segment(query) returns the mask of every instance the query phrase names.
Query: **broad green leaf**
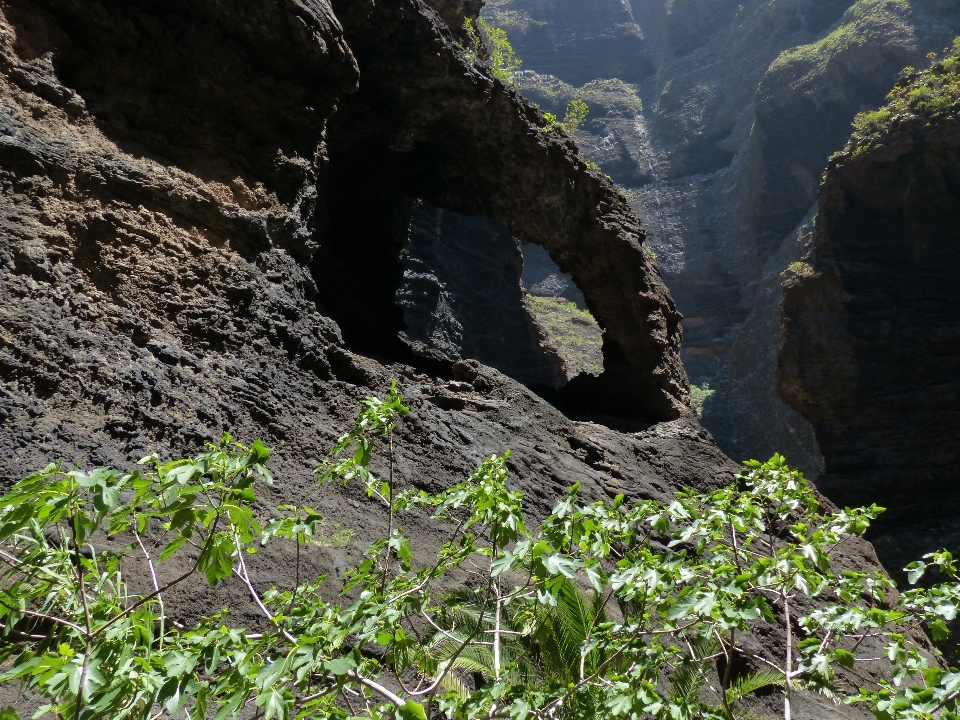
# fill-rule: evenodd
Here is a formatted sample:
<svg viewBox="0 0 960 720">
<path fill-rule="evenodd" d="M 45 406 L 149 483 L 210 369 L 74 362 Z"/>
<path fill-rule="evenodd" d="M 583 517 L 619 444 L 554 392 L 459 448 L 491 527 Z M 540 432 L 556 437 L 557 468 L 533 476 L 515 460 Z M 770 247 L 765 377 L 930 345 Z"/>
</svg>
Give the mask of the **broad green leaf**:
<svg viewBox="0 0 960 720">
<path fill-rule="evenodd" d="M 348 655 L 326 661 L 323 664 L 325 669 L 334 675 L 340 676 L 345 675 L 352 670 L 356 669 L 357 665 L 355 658 L 351 655 Z"/>
<path fill-rule="evenodd" d="M 399 716 L 403 720 L 427 720 L 425 710 L 421 704 L 411 701 L 407 701 L 403 706 L 399 707 L 397 711 Z"/>
<path fill-rule="evenodd" d="M 850 652 L 843 649 L 838 649 L 833 653 L 836 660 L 842 667 L 853 668 L 855 663 L 855 656 Z"/>
</svg>

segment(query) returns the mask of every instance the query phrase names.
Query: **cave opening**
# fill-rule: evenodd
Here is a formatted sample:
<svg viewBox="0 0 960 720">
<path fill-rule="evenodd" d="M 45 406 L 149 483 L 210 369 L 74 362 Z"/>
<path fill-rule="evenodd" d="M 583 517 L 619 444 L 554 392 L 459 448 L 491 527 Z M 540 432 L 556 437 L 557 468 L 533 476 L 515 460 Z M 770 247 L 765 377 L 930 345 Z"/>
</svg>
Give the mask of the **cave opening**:
<svg viewBox="0 0 960 720">
<path fill-rule="evenodd" d="M 413 210 L 407 244 L 401 254 L 403 277 L 396 294 L 396 305 L 401 309 L 405 327 L 397 336 L 418 357 L 450 362 L 462 359 L 476 359 L 531 387 L 557 390 L 581 373 L 597 376 L 603 372 L 602 331 L 587 309 L 584 296 L 569 274 L 563 273 L 542 247 L 517 241 L 502 223 L 484 216 L 463 215 L 426 203 L 418 203 Z"/>
</svg>

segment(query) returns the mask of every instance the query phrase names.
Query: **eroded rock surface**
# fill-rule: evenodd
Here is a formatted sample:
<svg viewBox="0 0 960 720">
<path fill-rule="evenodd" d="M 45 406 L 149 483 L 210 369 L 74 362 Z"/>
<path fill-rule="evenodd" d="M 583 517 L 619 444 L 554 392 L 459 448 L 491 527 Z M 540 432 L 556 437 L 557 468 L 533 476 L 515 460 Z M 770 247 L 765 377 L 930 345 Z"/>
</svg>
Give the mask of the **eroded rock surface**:
<svg viewBox="0 0 960 720">
<path fill-rule="evenodd" d="M 599 0 L 491 0 L 484 11 L 490 20 L 505 27 L 527 71 L 519 83 L 524 93 L 561 118 L 568 102 L 578 96 L 592 108 L 576 139 L 585 154 L 617 182 L 641 218 L 667 283 L 684 317 L 684 362 L 693 383 L 709 382 L 716 393 L 705 403 L 703 421 L 731 458 L 768 457 L 776 450 L 814 476 L 821 465 L 811 426 L 775 394 L 775 380 L 780 272 L 803 255 L 821 175 L 830 154 L 844 147 L 856 112 L 881 105 L 903 66 L 926 67 L 926 53 L 941 51 L 960 30 L 960 6 L 953 0 L 915 0 L 910 2 L 753 0 L 674 0 L 670 2 Z"/>
<path fill-rule="evenodd" d="M 708 489 L 729 481 L 734 467 L 686 410 L 686 380 L 678 359 L 679 318 L 642 246 L 643 230 L 607 182 L 587 170 L 571 142 L 542 132 L 539 113 L 467 61 L 436 14 L 415 0 L 375 6 L 366 2 L 169 3 L 6 0 L 0 4 L 0 444 L 9 460 L 2 468 L 4 486 L 52 460 L 126 468 L 151 451 L 167 457 L 193 453 L 228 429 L 247 443 L 258 436 L 275 450 L 271 464 L 279 483 L 262 491 L 257 516 L 264 520 L 282 503 L 308 504 L 353 533 L 352 539 L 317 550 L 303 572 L 328 572 L 330 593 L 377 532 L 377 508 L 355 486 L 316 486 L 311 470 L 354 418 L 358 400 L 398 379 L 412 411 L 398 429 L 398 483 L 436 490 L 462 478 L 489 454 L 512 448 L 513 483 L 526 494 L 532 517 L 542 516 L 570 484 L 580 482 L 585 500 L 614 496 L 669 498 L 681 486 Z M 573 276 L 607 333 L 605 380 L 580 386 L 584 396 L 643 420 L 644 430 L 630 434 L 570 418 L 519 383 L 474 361 L 446 364 L 433 377 L 398 360 L 396 291 L 411 207 L 421 198 L 453 211 L 497 217 L 515 237 L 538 242 Z M 240 586 L 227 581 L 215 589 L 190 586 L 164 597 L 184 621 L 231 606 L 237 625 L 255 625 L 257 614 Z M 250 562 L 262 583 L 289 583 L 290 549 L 273 543 Z M 797 696 L 797 709 L 816 717 L 865 717 L 859 708 L 834 710 L 822 698 Z M 869 544 L 851 542 L 844 557 L 851 567 L 876 567 Z M 439 541 L 430 524 L 414 516 L 407 529 L 428 551 Z M 758 636 L 758 652 L 781 653 L 780 638 Z"/>
<path fill-rule="evenodd" d="M 674 418 L 685 411 L 687 388 L 679 358 L 680 317 L 663 286 L 657 268 L 641 250 L 645 231 L 606 178 L 587 169 L 572 143 L 557 132 L 541 132 L 542 114 L 506 87 L 477 70 L 434 13 L 421 6 L 376 6 L 346 2 L 334 5 L 364 78 L 358 93 L 345 99 L 331 121 L 327 138 L 330 155 L 330 226 L 314 262 L 322 306 L 339 322 L 348 344 L 387 357 L 399 354 L 402 313 L 392 300 L 403 270 L 397 258 L 406 237 L 412 203 L 418 199 L 461 214 L 480 215 L 502 222 L 515 238 L 544 246 L 562 270 L 570 272 L 605 331 L 605 375 L 570 384 L 567 395 L 573 403 L 594 403 L 610 414 L 639 411 L 650 419 Z"/>
<path fill-rule="evenodd" d="M 790 267 L 785 284 L 779 378 L 780 394 L 813 423 L 827 465 L 819 486 L 841 506 L 876 503 L 887 508 L 873 535 L 881 559 L 892 573 L 926 552 L 960 543 L 960 306 L 957 302 L 957 278 L 960 271 L 960 134 L 957 59 L 953 55 L 926 72 L 903 79 L 885 109 L 862 117 L 846 149 L 832 158 L 819 194 L 820 207 L 811 257 Z"/>
<path fill-rule="evenodd" d="M 524 258 L 518 243 L 501 223 L 483 217 L 466 216 L 425 205 L 414 210 L 408 246 L 403 250 L 404 277 L 398 292 L 398 303 L 403 311 L 406 328 L 400 336 L 417 354 L 449 361 L 471 358 L 493 367 L 526 385 L 542 385 L 558 389 L 568 381 L 568 372 L 561 357 L 547 342 L 546 334 L 524 306 L 521 280 Z"/>
</svg>

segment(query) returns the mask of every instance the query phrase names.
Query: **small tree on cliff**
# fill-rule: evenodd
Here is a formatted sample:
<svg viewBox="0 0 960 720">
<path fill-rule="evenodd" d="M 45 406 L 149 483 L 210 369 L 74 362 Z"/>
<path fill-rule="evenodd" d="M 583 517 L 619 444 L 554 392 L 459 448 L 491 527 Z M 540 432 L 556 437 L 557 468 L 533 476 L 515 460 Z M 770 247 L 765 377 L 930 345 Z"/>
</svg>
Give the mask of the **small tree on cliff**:
<svg viewBox="0 0 960 720">
<path fill-rule="evenodd" d="M 749 464 L 733 484 L 706 495 L 683 491 L 667 506 L 656 501 L 582 503 L 575 485 L 537 529 L 528 528 L 521 494 L 508 488 L 507 454 L 485 460 L 468 480 L 435 494 L 399 487 L 393 477 L 392 432 L 407 410 L 394 386 L 386 400 L 368 397 L 352 430 L 341 438 L 320 471 L 321 482 L 357 482 L 383 506 L 383 537 L 368 548 L 363 562 L 350 571 L 342 604 L 322 599 L 323 577 L 302 579 L 301 555 L 309 551 L 323 518 L 308 508 L 280 507 L 266 526 L 255 519 L 256 483 L 270 481 L 264 445 L 236 445 L 229 436 L 196 458 L 166 462 L 147 457 L 142 472 L 68 470 L 56 463 L 28 476 L 0 501 L 0 622 L 2 681 L 22 681 L 49 699 L 43 711 L 64 718 L 152 718 L 185 714 L 190 718 L 343 718 L 459 719 L 644 718 L 746 718 L 751 691 L 772 686 L 783 693 L 783 718 L 791 719 L 793 694 L 800 688 L 840 694 L 837 671 L 879 661 L 888 663 L 889 674 L 845 700 L 870 703 L 879 718 L 956 718 L 960 674 L 940 668 L 910 642 L 904 628 L 923 621 L 941 638 L 960 604 L 960 589 L 952 556 L 940 552 L 909 568 L 915 581 L 932 564 L 951 578 L 929 590 L 914 589 L 895 602 L 885 574 L 833 570 L 835 552 L 851 537 L 863 534 L 879 507 L 823 513 L 809 485 L 779 457 Z M 231 625 L 226 611 L 187 626 L 179 623 L 171 590 L 185 582 L 217 584 L 233 575 L 262 615 L 258 631 Z M 245 558 L 264 544 L 286 542 L 297 550 L 290 586 L 267 589 L 250 571 Z M 417 555 L 400 522 L 412 513 L 426 514 L 446 535 L 439 550 Z M 387 442 L 387 476 L 377 477 L 370 464 L 378 439 Z M 749 640 L 758 628 L 783 640 L 779 656 Z M 474 576 L 470 591 L 451 592 L 452 572 Z M 177 558 L 181 570 L 162 579 L 161 565 Z"/>
<path fill-rule="evenodd" d="M 505 30 L 491 25 L 482 18 L 478 18 L 476 22 L 469 18 L 465 18 L 464 28 L 469 39 L 469 45 L 467 49 L 471 54 L 475 62 L 480 58 L 486 57 L 491 74 L 496 78 L 508 84 L 513 84 L 522 62 L 516 55 Z"/>
</svg>

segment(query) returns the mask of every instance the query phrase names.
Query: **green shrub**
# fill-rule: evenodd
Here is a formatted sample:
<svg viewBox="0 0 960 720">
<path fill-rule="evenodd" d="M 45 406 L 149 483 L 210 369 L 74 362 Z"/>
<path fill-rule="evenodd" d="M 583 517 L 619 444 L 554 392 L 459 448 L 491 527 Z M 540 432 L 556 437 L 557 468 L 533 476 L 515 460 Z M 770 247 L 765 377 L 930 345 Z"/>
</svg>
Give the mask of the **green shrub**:
<svg viewBox="0 0 960 720">
<path fill-rule="evenodd" d="M 545 129 L 548 131 L 557 128 L 563 129 L 568 135 L 573 136 L 586 119 L 589 114 L 589 107 L 581 98 L 575 98 L 568 103 L 564 117 L 562 122 L 558 121 L 557 116 L 551 112 L 543 113 L 547 124 Z M 599 172 L 599 166 L 587 161 L 587 166 Z"/>
<path fill-rule="evenodd" d="M 936 62 L 936 56 L 930 59 L 935 62 L 927 69 L 918 73 L 914 67 L 908 67 L 903 70 L 899 81 L 887 96 L 887 105 L 875 111 L 859 113 L 853 121 L 853 134 L 845 152 L 855 157 L 863 155 L 872 149 L 883 144 L 884 138 L 891 132 L 895 122 L 905 123 L 915 118 L 930 122 L 942 117 L 957 119 L 960 114 L 960 43 L 957 39 L 942 61 Z M 839 159 L 844 158 L 841 152 Z"/>
<path fill-rule="evenodd" d="M 709 493 L 680 492 L 672 502 L 581 501 L 576 484 L 535 529 L 527 524 L 522 494 L 509 487 L 508 453 L 485 460 L 469 478 L 436 494 L 401 485 L 394 476 L 393 431 L 407 410 L 394 385 L 387 399 L 367 398 L 352 430 L 342 437 L 318 472 L 321 482 L 359 483 L 383 509 L 383 535 L 348 574 L 343 604 L 322 599 L 323 577 L 301 580 L 300 550 L 307 551 L 323 518 L 310 508 L 289 508 L 262 527 L 255 521 L 256 483 L 270 481 L 267 449 L 258 442 L 247 448 L 228 436 L 200 456 L 164 463 L 149 457 L 138 472 L 67 469 L 56 463 L 26 477 L 0 500 L 0 682 L 21 681 L 50 701 L 38 713 L 72 718 L 233 717 L 273 718 L 519 720 L 739 718 L 747 714 L 754 690 L 779 688 L 788 719 L 797 689 L 842 696 L 836 673 L 852 668 L 860 691 L 844 700 L 869 704 L 881 719 L 957 718 L 960 672 L 947 669 L 912 644 L 903 628 L 924 621 L 936 639 L 944 639 L 960 604 L 957 566 L 949 552 L 934 553 L 907 568 L 914 583 L 932 566 L 946 582 L 896 595 L 887 575 L 834 566 L 836 550 L 866 531 L 881 507 L 823 511 L 811 486 L 778 455 L 766 463 L 750 462 L 731 484 Z M 184 626 L 173 589 L 187 582 L 217 584 L 232 575 L 260 610 L 262 632 L 232 625 L 227 610 Z M 246 564 L 247 554 L 272 541 L 296 544 L 295 582 L 266 590 Z M 400 523 L 414 513 L 419 526 L 427 516 L 445 541 L 416 554 Z M 188 570 L 177 577 L 156 573 L 157 565 L 179 554 Z M 387 445 L 383 478 L 369 467 L 379 439 Z M 735 677 L 730 670 L 741 658 L 763 667 Z M 755 633 L 772 640 L 758 656 Z M 454 592 L 466 573 L 475 581 Z"/>
<path fill-rule="evenodd" d="M 574 98 L 567 106 L 562 126 L 567 134 L 572 135 L 576 132 L 586 119 L 589 113 L 589 107 L 581 98 Z"/>
<path fill-rule="evenodd" d="M 710 388 L 709 384 L 704 381 L 703 386 L 691 385 L 691 399 L 695 410 L 698 417 L 702 418 L 705 401 L 710 397 L 715 394 L 715 390 Z"/>
<path fill-rule="evenodd" d="M 488 65 L 493 76 L 508 84 L 513 84 L 522 62 L 517 56 L 504 29 L 490 25 L 482 17 L 475 22 L 470 18 L 465 18 L 464 27 L 469 39 L 474 60 L 481 55 L 481 50 L 485 45 L 489 54 Z"/>
</svg>

